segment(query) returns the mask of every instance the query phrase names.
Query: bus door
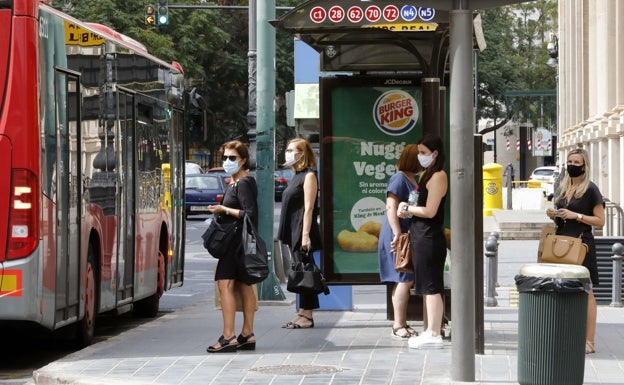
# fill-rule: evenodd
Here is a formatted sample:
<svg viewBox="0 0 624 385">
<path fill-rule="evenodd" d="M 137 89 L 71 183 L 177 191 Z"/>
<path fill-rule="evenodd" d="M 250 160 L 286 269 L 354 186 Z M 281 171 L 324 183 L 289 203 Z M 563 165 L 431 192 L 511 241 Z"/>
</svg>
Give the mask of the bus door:
<svg viewBox="0 0 624 385">
<path fill-rule="evenodd" d="M 116 212 L 118 217 L 117 236 L 117 275 L 118 279 L 117 286 L 117 304 L 121 305 L 132 300 L 134 295 L 135 247 L 135 229 L 134 225 L 135 207 L 134 153 L 135 131 L 135 96 L 133 92 L 118 87 L 118 123 L 115 134 L 115 145 L 121 151 L 116 151 L 117 156 L 118 174 L 116 201 Z"/>
<path fill-rule="evenodd" d="M 81 211 L 80 198 L 82 194 L 82 184 L 79 175 L 81 169 L 79 156 L 81 150 L 80 113 L 80 88 L 79 75 L 68 70 L 56 69 L 55 74 L 55 120 L 56 130 L 55 137 L 56 145 L 53 178 L 53 183 L 57 186 L 52 197 L 56 204 L 57 233 L 56 238 L 56 260 L 55 323 L 78 317 L 80 304 L 80 252 L 81 236 L 80 225 Z"/>
</svg>

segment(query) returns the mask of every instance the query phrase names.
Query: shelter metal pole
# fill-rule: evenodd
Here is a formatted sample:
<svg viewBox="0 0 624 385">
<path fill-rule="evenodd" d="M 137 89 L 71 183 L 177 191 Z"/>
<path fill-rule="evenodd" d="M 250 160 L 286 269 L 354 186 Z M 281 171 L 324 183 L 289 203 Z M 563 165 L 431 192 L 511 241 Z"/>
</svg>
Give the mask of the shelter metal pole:
<svg viewBox="0 0 624 385">
<path fill-rule="evenodd" d="M 475 206 L 466 203 L 475 201 L 475 188 L 473 136 L 474 129 L 472 58 L 473 14 L 471 10 L 458 9 L 450 11 L 450 65 L 451 69 L 450 102 L 450 165 L 451 225 L 452 235 L 451 256 L 452 261 L 451 300 L 453 329 L 451 377 L 453 381 L 473 382 L 475 378 L 475 254 Z"/>
<path fill-rule="evenodd" d="M 423 134 L 430 133 L 440 135 L 441 127 L 439 126 L 440 122 L 440 78 L 427 77 L 429 78 L 423 78 L 421 82 L 422 88 L 422 96 Z"/>
<path fill-rule="evenodd" d="M 255 27 L 257 31 L 257 106 L 256 151 L 257 155 L 256 172 L 257 185 L 265 187 L 259 189 L 258 194 L 259 225 L 258 232 L 265 242 L 268 250 L 274 255 L 273 229 L 274 211 L 274 175 L 275 161 L 274 157 L 275 137 L 275 113 L 274 109 L 275 91 L 275 44 L 276 35 L 275 31 L 268 21 L 275 19 L 275 0 L 253 0 L 250 4 L 255 2 L 257 10 Z M 285 296 L 275 274 L 274 262 L 272 258 L 269 262 L 270 276 L 258 285 L 258 296 L 260 300 L 284 300 Z"/>
</svg>

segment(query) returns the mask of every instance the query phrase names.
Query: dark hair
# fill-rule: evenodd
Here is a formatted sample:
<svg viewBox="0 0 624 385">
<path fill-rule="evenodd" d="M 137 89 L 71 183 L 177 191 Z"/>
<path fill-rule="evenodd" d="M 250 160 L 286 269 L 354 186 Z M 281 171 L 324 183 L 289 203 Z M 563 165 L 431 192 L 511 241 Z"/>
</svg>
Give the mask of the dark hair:
<svg viewBox="0 0 624 385">
<path fill-rule="evenodd" d="M 443 170 L 446 158 L 444 150 L 444 144 L 440 136 L 433 134 L 426 134 L 416 143 L 426 147 L 432 152 L 437 151 L 438 153 L 437 158 L 436 156 L 435 161 L 429 168 L 425 169 L 420 181 L 423 183 L 427 183 L 428 181 L 434 173 Z"/>
<path fill-rule="evenodd" d="M 396 165 L 397 171 L 403 171 L 407 172 L 416 173 L 422 170 L 422 167 L 421 167 L 417 157 L 418 149 L 416 144 L 408 144 L 401 153 L 400 157 Z"/>
<path fill-rule="evenodd" d="M 244 158 L 244 162 L 241 168 L 244 169 L 249 169 L 249 151 L 248 147 L 245 143 L 236 140 L 234 141 L 227 142 L 223 144 L 220 150 L 220 153 L 223 154 L 226 149 L 234 149 L 243 160 Z"/>
</svg>

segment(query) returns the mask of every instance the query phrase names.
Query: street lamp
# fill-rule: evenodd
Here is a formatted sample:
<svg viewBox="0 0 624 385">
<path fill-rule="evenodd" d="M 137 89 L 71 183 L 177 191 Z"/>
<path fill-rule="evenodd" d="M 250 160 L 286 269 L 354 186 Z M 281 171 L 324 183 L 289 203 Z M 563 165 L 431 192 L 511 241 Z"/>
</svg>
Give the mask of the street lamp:
<svg viewBox="0 0 624 385">
<path fill-rule="evenodd" d="M 559 48 L 558 43 L 558 37 L 555 33 L 551 33 L 551 37 L 550 41 L 547 45 L 547 50 L 550 57 L 547 62 L 546 64 L 549 66 L 553 67 L 557 67 L 558 65 L 558 52 Z"/>
</svg>

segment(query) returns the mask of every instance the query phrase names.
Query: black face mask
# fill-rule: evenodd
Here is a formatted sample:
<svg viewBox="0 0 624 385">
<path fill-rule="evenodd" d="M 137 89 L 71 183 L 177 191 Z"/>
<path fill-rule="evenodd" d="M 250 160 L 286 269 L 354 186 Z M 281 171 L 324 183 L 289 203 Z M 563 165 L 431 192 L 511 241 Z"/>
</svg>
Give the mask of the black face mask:
<svg viewBox="0 0 624 385">
<path fill-rule="evenodd" d="M 570 177 L 577 177 L 582 175 L 583 173 L 584 175 L 584 166 L 575 165 L 569 164 L 571 165 L 567 165 L 567 173 L 568 173 Z"/>
</svg>

